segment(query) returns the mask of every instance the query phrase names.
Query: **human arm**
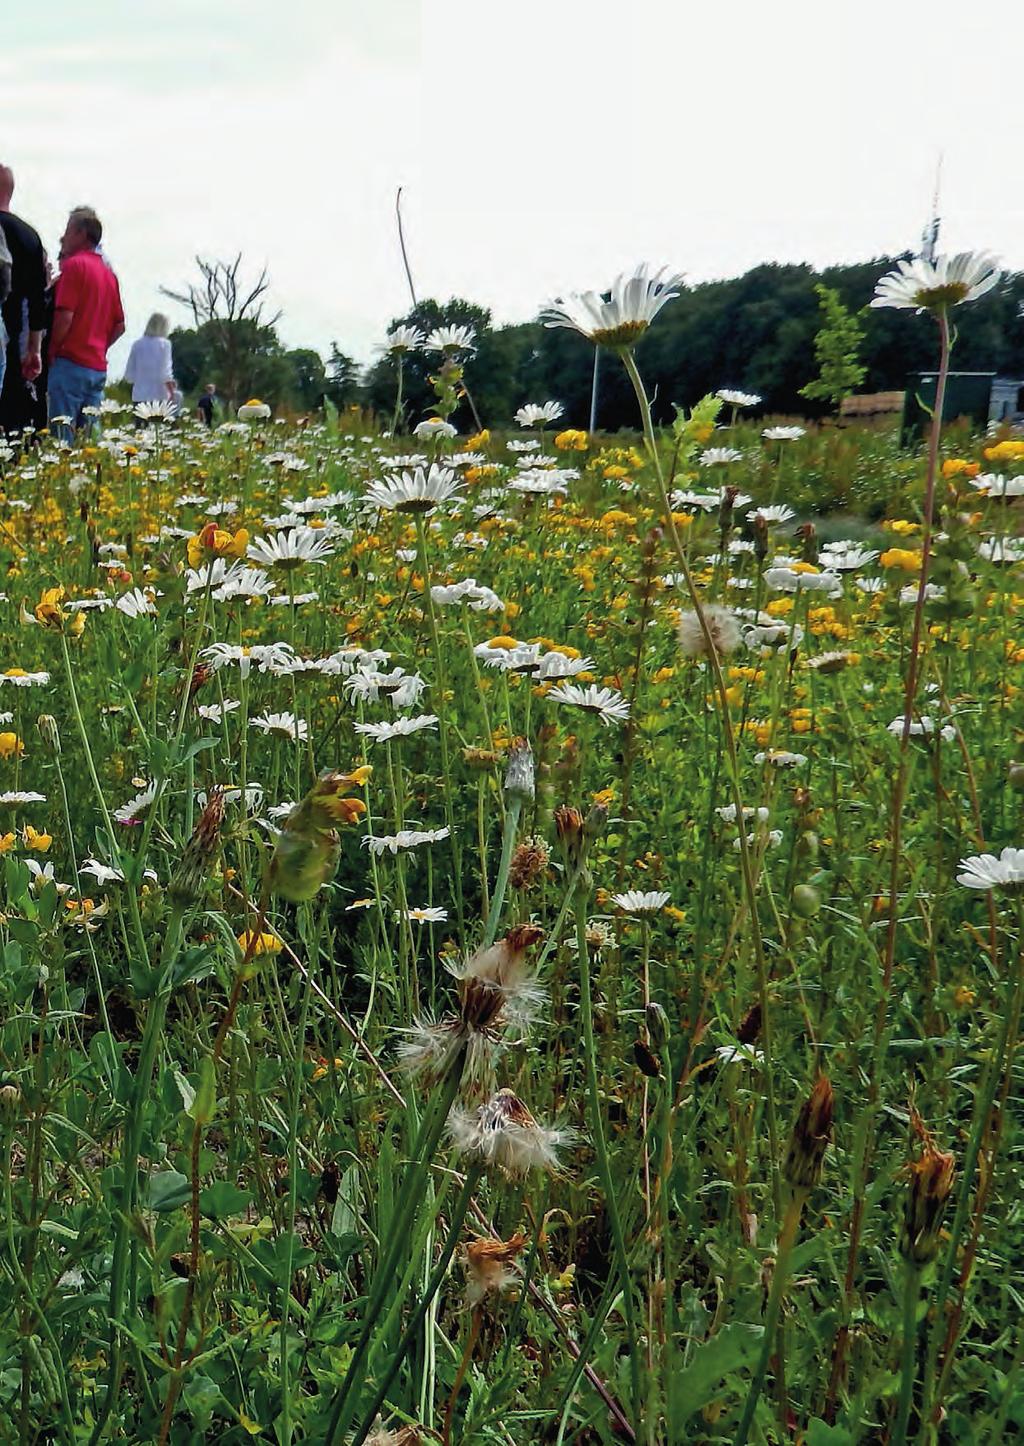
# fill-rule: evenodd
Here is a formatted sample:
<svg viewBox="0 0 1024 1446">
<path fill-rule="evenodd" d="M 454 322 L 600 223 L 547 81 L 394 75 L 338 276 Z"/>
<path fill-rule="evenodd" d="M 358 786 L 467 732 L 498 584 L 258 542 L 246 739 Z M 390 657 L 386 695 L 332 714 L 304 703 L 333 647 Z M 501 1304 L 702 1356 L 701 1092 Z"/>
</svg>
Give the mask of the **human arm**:
<svg viewBox="0 0 1024 1446">
<path fill-rule="evenodd" d="M 27 381 L 35 381 L 42 369 L 42 341 L 46 317 L 46 296 L 47 282 L 45 252 L 37 237 L 26 258 L 27 282 L 24 292 L 27 303 L 28 334 L 21 364 L 23 378 Z"/>
<path fill-rule="evenodd" d="M 112 319 L 112 323 L 107 343 L 108 349 L 125 333 L 125 324 L 123 310 L 121 303 L 119 287 L 115 277 L 115 304 Z"/>
<path fill-rule="evenodd" d="M 74 308 L 60 307 L 55 307 L 52 329 L 50 334 L 49 353 L 51 361 L 58 356 L 71 328 L 74 315 Z"/>
</svg>

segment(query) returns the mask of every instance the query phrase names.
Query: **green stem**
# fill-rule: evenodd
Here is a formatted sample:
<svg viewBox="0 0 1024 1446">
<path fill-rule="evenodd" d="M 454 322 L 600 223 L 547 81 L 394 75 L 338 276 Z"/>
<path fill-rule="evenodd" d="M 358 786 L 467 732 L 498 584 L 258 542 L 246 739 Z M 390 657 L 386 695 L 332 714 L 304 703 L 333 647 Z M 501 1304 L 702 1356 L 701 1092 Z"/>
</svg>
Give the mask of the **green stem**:
<svg viewBox="0 0 1024 1446">
<path fill-rule="evenodd" d="M 589 899 L 589 882 L 585 874 L 579 874 L 574 898 L 580 987 L 580 1009 L 583 1028 L 583 1044 L 595 1154 L 611 1230 L 613 1246 L 623 1299 L 623 1306 L 629 1341 L 629 1358 L 633 1417 L 638 1430 L 642 1404 L 640 1373 L 640 1345 L 629 1262 L 604 1130 L 594 1031 L 589 952 L 586 935 L 587 907 Z"/>
<path fill-rule="evenodd" d="M 917 1353 L 917 1313 L 920 1294 L 921 1271 L 909 1261 L 905 1268 L 905 1277 L 903 1307 L 903 1328 L 900 1393 L 896 1422 L 889 1446 L 905 1446 L 912 1405 Z"/>
<path fill-rule="evenodd" d="M 351 1441 L 350 1446 L 362 1446 L 370 1431 L 406 1356 L 416 1340 L 420 1328 L 434 1299 L 444 1280 L 459 1239 L 467 1210 L 482 1173 L 481 1167 L 475 1167 L 467 1173 L 463 1188 L 453 1209 L 450 1225 L 438 1262 L 428 1281 L 422 1298 L 404 1330 L 401 1340 L 392 1357 L 387 1370 L 370 1407 L 365 1414 Z M 324 1446 L 332 1446 L 337 1438 L 330 1432 Z"/>
<path fill-rule="evenodd" d="M 633 386 L 641 412 L 646 443 L 651 459 L 668 532 L 702 635 L 718 698 L 738 832 L 741 872 L 748 909 L 756 966 L 764 1060 L 763 1075 L 773 1202 L 777 1220 L 781 1215 L 781 1193 L 777 1115 L 772 1072 L 773 1055 L 772 1046 L 773 1033 L 768 996 L 768 970 L 757 904 L 757 883 L 746 829 L 739 777 L 739 764 L 725 681 L 717 648 L 709 627 L 705 611 L 691 573 L 687 552 L 683 546 L 675 524 L 658 453 L 650 405 L 631 350 L 622 352 L 623 363 Z"/>
<path fill-rule="evenodd" d="M 764 1385 L 789 1272 L 790 1260 L 806 1196 L 806 1190 L 794 1190 L 787 1204 L 777 1246 L 775 1263 L 765 1320 L 761 1354 L 748 1393 L 742 1416 L 732 1446 L 745 1446 Z"/>
<path fill-rule="evenodd" d="M 510 799 L 505 819 L 502 841 L 502 850 L 491 905 L 488 913 L 485 933 L 482 947 L 487 948 L 493 943 L 496 936 L 508 881 L 512 857 L 515 847 L 517 830 L 523 801 L 521 796 L 515 795 Z"/>
</svg>

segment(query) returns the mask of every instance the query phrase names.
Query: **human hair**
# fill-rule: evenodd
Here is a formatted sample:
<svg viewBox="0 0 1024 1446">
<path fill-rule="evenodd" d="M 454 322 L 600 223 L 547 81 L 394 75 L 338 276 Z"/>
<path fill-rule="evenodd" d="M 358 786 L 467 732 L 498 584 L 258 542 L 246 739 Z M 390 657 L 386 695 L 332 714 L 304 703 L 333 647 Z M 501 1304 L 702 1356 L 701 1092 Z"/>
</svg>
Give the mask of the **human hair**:
<svg viewBox="0 0 1024 1446">
<path fill-rule="evenodd" d="M 102 224 L 93 208 L 86 206 L 77 206 L 70 211 L 69 221 L 77 226 L 83 233 L 89 245 L 96 248 L 102 240 L 103 230 Z"/>
<path fill-rule="evenodd" d="M 10 167 L 0 162 L 0 196 L 9 200 L 13 194 L 15 183 L 14 173 Z"/>
<path fill-rule="evenodd" d="M 144 334 L 148 337 L 158 337 L 165 338 L 169 336 L 170 325 L 168 317 L 161 313 L 153 313 L 146 325 Z"/>
</svg>

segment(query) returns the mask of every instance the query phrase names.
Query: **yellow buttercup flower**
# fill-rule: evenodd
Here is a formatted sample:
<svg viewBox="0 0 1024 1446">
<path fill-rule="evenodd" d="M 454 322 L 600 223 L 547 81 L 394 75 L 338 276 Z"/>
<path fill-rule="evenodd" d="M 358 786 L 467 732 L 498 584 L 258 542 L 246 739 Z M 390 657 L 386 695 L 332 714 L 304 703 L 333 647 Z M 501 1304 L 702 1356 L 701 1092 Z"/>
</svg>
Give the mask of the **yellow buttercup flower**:
<svg viewBox="0 0 1024 1446">
<path fill-rule="evenodd" d="M 897 548 L 891 548 L 882 553 L 879 560 L 883 567 L 897 569 L 910 573 L 919 572 L 922 566 L 923 558 L 920 552 Z"/>
<path fill-rule="evenodd" d="M 246 930 L 237 936 L 236 942 L 241 951 L 245 954 L 250 952 L 250 942 L 255 938 L 255 942 L 252 946 L 250 957 L 277 954 L 284 948 L 283 943 L 274 933 L 264 932 L 254 937 L 254 931 Z"/>
<path fill-rule="evenodd" d="M 37 831 L 32 825 L 28 824 L 24 827 L 22 838 L 23 847 L 28 850 L 41 853 L 48 852 L 52 844 L 52 836 L 44 831 Z"/>
<path fill-rule="evenodd" d="M 585 431 L 574 429 L 567 429 L 554 436 L 554 446 L 561 451 L 581 451 L 586 450 L 589 444 L 588 436 Z"/>
<path fill-rule="evenodd" d="M 13 732 L 0 732 L 0 759 L 6 760 L 15 757 L 20 757 L 24 750 L 24 745 L 21 739 Z"/>
</svg>

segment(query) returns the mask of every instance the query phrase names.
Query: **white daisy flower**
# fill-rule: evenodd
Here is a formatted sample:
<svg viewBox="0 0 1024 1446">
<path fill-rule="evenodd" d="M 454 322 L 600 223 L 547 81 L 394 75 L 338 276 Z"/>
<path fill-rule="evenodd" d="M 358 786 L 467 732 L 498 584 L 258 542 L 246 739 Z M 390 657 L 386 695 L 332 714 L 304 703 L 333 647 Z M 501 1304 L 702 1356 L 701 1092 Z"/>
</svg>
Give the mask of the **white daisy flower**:
<svg viewBox="0 0 1024 1446">
<path fill-rule="evenodd" d="M 222 704 L 207 704 L 199 705 L 197 709 L 198 716 L 214 724 L 220 724 L 226 716 L 238 710 L 241 705 L 239 700 L 225 699 Z"/>
<path fill-rule="evenodd" d="M 161 422 L 171 421 L 178 415 L 178 409 L 175 403 L 170 400 L 142 402 L 135 405 L 133 411 L 134 416 L 142 421 Z"/>
<path fill-rule="evenodd" d="M 395 909 L 395 919 L 418 923 L 445 923 L 448 919 L 448 911 L 440 907 L 415 907 L 404 910 Z"/>
<path fill-rule="evenodd" d="M 388 851 L 393 855 L 402 850 L 412 849 L 422 845 L 441 841 L 449 836 L 449 828 L 443 827 L 438 829 L 428 830 L 403 830 L 393 835 L 384 836 L 364 835 L 361 843 L 378 857 Z"/>
<path fill-rule="evenodd" d="M 548 423 L 552 423 L 563 415 L 563 407 L 559 402 L 550 400 L 542 404 L 530 403 L 523 406 L 515 413 L 514 419 L 521 427 L 526 428 L 544 427 Z"/>
<path fill-rule="evenodd" d="M 665 267 L 653 274 L 643 262 L 631 276 L 623 274 L 616 278 L 607 294 L 590 291 L 569 294 L 565 299 L 558 298 L 540 314 L 547 327 L 563 327 L 575 330 L 598 345 L 618 350 L 631 347 L 644 333 L 665 304 L 679 295 L 684 280 L 680 274 L 664 275 Z"/>
<path fill-rule="evenodd" d="M 428 470 L 421 467 L 390 476 L 385 480 L 371 482 L 363 501 L 376 508 L 402 512 L 431 512 L 438 506 L 457 497 L 464 485 L 453 470 L 431 463 Z"/>
<path fill-rule="evenodd" d="M 433 440 L 440 439 L 451 440 L 457 436 L 457 430 L 453 425 L 438 417 L 430 417 L 417 424 L 412 431 L 417 440 Z"/>
<path fill-rule="evenodd" d="M 113 811 L 113 817 L 116 822 L 128 826 L 139 823 L 146 810 L 153 802 L 156 796 L 156 783 L 150 783 L 145 789 L 123 805 Z"/>
<path fill-rule="evenodd" d="M 1002 889 L 1015 891 L 1024 887 L 1024 849 L 1008 847 L 1002 849 L 998 858 L 987 853 L 962 859 L 958 867 L 957 882 L 963 886 L 982 890 Z"/>
<path fill-rule="evenodd" d="M 139 588 L 134 588 L 116 600 L 115 607 L 129 618 L 135 618 L 146 615 L 157 615 L 156 602 Z"/>
<path fill-rule="evenodd" d="M 7 790 L 0 792 L 0 806 L 18 806 L 33 803 L 44 803 L 48 800 L 46 795 L 34 791 L 16 790 Z"/>
<path fill-rule="evenodd" d="M 629 890 L 625 892 L 611 895 L 611 900 L 623 911 L 634 914 L 645 914 L 660 912 L 669 901 L 671 896 L 669 892 Z"/>
<path fill-rule="evenodd" d="M 284 738 L 294 741 L 307 741 L 309 736 L 307 722 L 297 719 L 291 712 L 269 712 L 250 718 L 249 726 L 278 738 Z"/>
<path fill-rule="evenodd" d="M 273 538 L 256 538 L 249 544 L 247 555 L 251 560 L 264 567 L 290 571 L 306 563 L 322 563 L 335 552 L 330 537 L 323 529 L 300 527 L 294 527 L 287 531 L 278 532 Z"/>
<path fill-rule="evenodd" d="M 977 299 L 993 288 L 1002 277 L 998 261 L 987 253 L 962 252 L 950 257 L 942 256 L 930 261 L 922 257 L 898 262 L 896 269 L 886 274 L 878 281 L 871 307 L 944 310 L 948 307 Z"/>
<path fill-rule="evenodd" d="M 762 399 L 759 395 L 727 388 L 722 388 L 717 391 L 715 395 L 726 404 L 741 408 L 752 408 L 761 404 Z"/>
<path fill-rule="evenodd" d="M 355 723 L 355 731 L 365 735 L 375 742 L 386 742 L 398 738 L 406 737 L 427 729 L 434 729 L 439 721 L 436 715 L 428 714 L 411 718 L 399 717 L 390 722 L 376 723 Z"/>
<path fill-rule="evenodd" d="M 430 332 L 424 343 L 425 349 L 449 353 L 464 351 L 473 351 L 475 347 L 475 331 L 471 327 L 463 325 L 449 325 L 439 327 Z"/>
<path fill-rule="evenodd" d="M 796 425 L 777 425 L 763 429 L 761 436 L 767 441 L 791 441 L 796 440 L 805 435 L 806 429 Z"/>
<path fill-rule="evenodd" d="M 729 465 L 741 461 L 744 453 L 737 449 L 729 447 L 713 447 L 706 449 L 699 455 L 698 460 L 699 465 L 706 468 L 723 465 Z"/>
<path fill-rule="evenodd" d="M 50 673 L 45 671 L 27 672 L 15 669 L 0 673 L 0 686 L 9 684 L 17 688 L 25 688 L 35 686 L 44 686 L 50 682 Z"/>
<path fill-rule="evenodd" d="M 596 715 L 604 726 L 627 720 L 630 712 L 630 705 L 623 695 L 615 689 L 593 685 L 583 686 L 571 683 L 563 683 L 546 694 L 549 700 L 575 707 Z"/>
<path fill-rule="evenodd" d="M 393 327 L 386 335 L 386 350 L 399 354 L 416 351 L 422 348 L 425 340 L 424 334 L 414 326 L 406 325 L 400 325 Z"/>
<path fill-rule="evenodd" d="M 969 480 L 971 486 L 983 492 L 990 498 L 1024 497 L 1024 475 L 1009 477 L 999 474 L 983 473 Z"/>
</svg>

